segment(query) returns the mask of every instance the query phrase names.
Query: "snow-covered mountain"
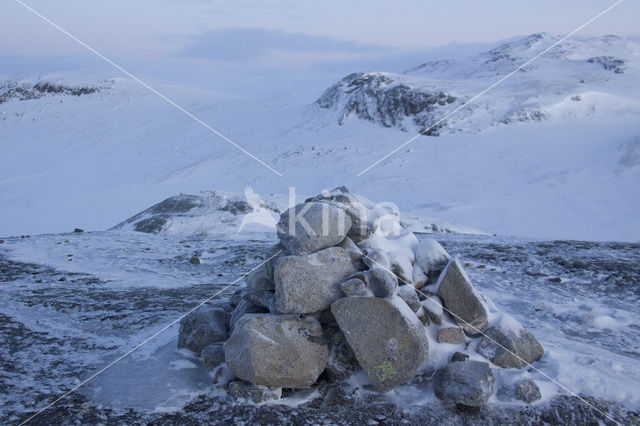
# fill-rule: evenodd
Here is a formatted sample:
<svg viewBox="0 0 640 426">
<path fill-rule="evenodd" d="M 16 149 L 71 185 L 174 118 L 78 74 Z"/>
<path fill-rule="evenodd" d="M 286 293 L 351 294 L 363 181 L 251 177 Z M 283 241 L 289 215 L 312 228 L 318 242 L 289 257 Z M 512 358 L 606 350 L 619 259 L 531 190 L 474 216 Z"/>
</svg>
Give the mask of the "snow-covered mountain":
<svg viewBox="0 0 640 426">
<path fill-rule="evenodd" d="M 0 61 L 0 148 L 0 236 L 70 231 L 77 227 L 87 230 L 104 230 L 169 197 L 182 193 L 193 194 L 215 190 L 241 194 L 248 184 L 264 197 L 274 194 L 285 201 L 289 186 L 295 186 L 299 199 L 342 184 L 371 199 L 394 201 L 405 216 L 439 218 L 485 232 L 552 238 L 619 240 L 640 240 L 638 183 L 640 178 L 638 39 L 617 37 L 577 38 L 562 43 L 446 120 L 439 137 L 421 137 L 358 177 L 359 173 L 424 128 L 557 41 L 558 37 L 545 34 L 516 39 L 463 59 L 427 62 L 416 56 L 417 66 L 404 73 L 389 73 L 394 64 L 375 73 L 356 74 L 328 89 L 343 73 L 264 68 L 249 75 L 214 62 L 173 59 L 145 65 L 122 63 L 141 79 L 284 175 L 280 177 L 144 88 L 94 58 L 8 59 Z"/>
<path fill-rule="evenodd" d="M 378 72 L 357 72 L 349 75 L 327 89 L 317 101 L 317 105 L 335 112 L 341 125 L 352 116 L 387 127 L 396 127 L 408 132 L 420 132 L 434 137 L 443 132 L 478 132 L 492 126 L 521 122 L 576 118 L 596 118 L 603 113 L 616 113 L 636 116 L 640 115 L 640 101 L 633 87 L 639 76 L 637 58 L 640 53 L 640 44 L 637 40 L 610 35 L 602 37 L 563 41 L 556 45 L 562 37 L 541 33 L 505 43 L 464 60 L 441 60 L 426 62 L 401 74 Z M 456 114 L 438 123 L 444 117 L 523 65 L 515 74 Z M 528 64 L 526 62 L 547 49 L 551 50 Z"/>
</svg>

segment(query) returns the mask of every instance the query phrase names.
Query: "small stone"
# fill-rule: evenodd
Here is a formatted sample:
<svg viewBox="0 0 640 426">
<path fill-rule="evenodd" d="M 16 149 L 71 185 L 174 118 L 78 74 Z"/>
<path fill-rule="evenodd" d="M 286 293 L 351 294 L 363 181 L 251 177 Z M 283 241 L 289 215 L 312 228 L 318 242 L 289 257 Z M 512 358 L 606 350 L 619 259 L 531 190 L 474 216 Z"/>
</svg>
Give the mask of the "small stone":
<svg viewBox="0 0 640 426">
<path fill-rule="evenodd" d="M 454 259 L 448 264 L 443 272 L 438 289 L 438 294 L 444 302 L 444 306 L 447 310 L 454 318 L 457 324 L 462 327 L 467 334 L 476 335 L 486 328 L 488 324 L 488 318 L 487 311 L 481 297 L 474 288 L 469 278 L 458 260 Z"/>
<path fill-rule="evenodd" d="M 410 285 L 402 285 L 398 287 L 397 294 L 401 299 L 403 299 L 412 310 L 413 312 L 417 312 L 422 306 L 419 299 L 414 287 Z"/>
<path fill-rule="evenodd" d="M 376 267 L 366 271 L 365 275 L 367 279 L 367 283 L 369 288 L 373 293 L 375 297 L 382 298 L 390 298 L 396 293 L 398 286 L 397 277 L 392 273 L 386 270 Z"/>
<path fill-rule="evenodd" d="M 428 278 L 420 266 L 416 262 L 413 266 L 412 279 L 412 284 L 417 290 L 423 287 L 427 284 Z"/>
<path fill-rule="evenodd" d="M 343 296 L 340 286 L 350 276 L 356 272 L 346 251 L 339 247 L 331 247 L 309 255 L 291 256 L 282 257 L 278 262 L 274 273 L 275 289 L 275 311 L 279 313 L 292 313 L 301 314 L 317 312 L 328 308 L 332 302 Z"/>
<path fill-rule="evenodd" d="M 436 375 L 436 383 L 434 389 L 436 396 L 444 401 L 463 405 L 471 407 L 478 407 L 484 405 L 492 395 L 495 381 L 493 373 L 489 364 L 485 362 L 471 361 L 455 361 L 450 363 Z"/>
<path fill-rule="evenodd" d="M 278 235 L 282 245 L 292 253 L 297 255 L 312 253 L 339 244 L 346 236 L 352 225 L 351 219 L 343 210 L 328 203 L 316 202 L 310 202 L 294 206 L 281 215 L 280 220 L 277 225 Z"/>
<path fill-rule="evenodd" d="M 515 388 L 515 394 L 516 398 L 528 404 L 530 404 L 541 399 L 541 393 L 539 388 L 534 381 L 530 380 L 525 380 L 518 383 Z"/>
<path fill-rule="evenodd" d="M 240 380 L 236 380 L 229 383 L 228 390 L 229 395 L 235 398 L 248 400 L 259 405 L 261 403 L 280 399 L 282 395 L 282 388 L 257 385 Z"/>
<path fill-rule="evenodd" d="M 223 345 L 223 342 L 217 342 L 204 347 L 200 355 L 204 366 L 208 370 L 212 370 L 216 368 L 226 361 L 225 360 Z"/>
<path fill-rule="evenodd" d="M 83 233 L 84 231 L 84 230 L 79 228 L 75 228 L 73 232 L 76 233 Z"/>
<path fill-rule="evenodd" d="M 371 269 L 377 267 L 379 268 L 390 269 L 391 265 L 390 261 L 386 253 L 382 251 L 373 249 L 365 249 L 363 253 L 362 261 L 367 267 Z"/>
<path fill-rule="evenodd" d="M 388 299 L 373 297 L 344 297 L 332 303 L 332 311 L 340 328 L 343 332 L 360 365 L 365 371 L 373 386 L 380 391 L 387 391 L 411 379 L 429 355 L 429 343 L 424 327 L 403 300 L 398 298 Z"/>
<path fill-rule="evenodd" d="M 326 367 L 328 359 L 328 348 L 321 325 L 315 319 L 308 317 L 302 319 L 270 314 L 246 314 L 238 321 L 230 338 L 224 345 L 226 363 L 233 374 L 239 378 L 257 385 L 273 387 L 299 388 L 311 386 Z"/>
<path fill-rule="evenodd" d="M 443 303 L 440 297 L 436 295 L 429 295 L 426 299 L 421 302 L 421 304 L 427 313 L 432 322 L 436 324 L 441 324 L 442 322 L 444 312 L 443 309 Z"/>
<path fill-rule="evenodd" d="M 190 258 L 189 262 L 193 265 L 199 265 L 201 262 L 199 257 L 195 255 L 194 255 Z"/>
<path fill-rule="evenodd" d="M 341 284 L 342 292 L 347 296 L 352 296 L 373 297 L 373 293 L 366 285 L 363 281 L 357 278 L 352 278 Z"/>
<path fill-rule="evenodd" d="M 227 337 L 227 328 L 229 321 L 229 314 L 223 309 L 206 306 L 202 306 L 197 310 L 186 316 L 180 321 L 180 325 L 178 341 L 178 348 L 186 348 L 198 354 L 200 354 L 203 349 L 210 344 L 225 340 Z"/>
<path fill-rule="evenodd" d="M 437 340 L 439 343 L 460 344 L 466 342 L 466 337 L 462 329 L 458 327 L 448 327 L 439 329 L 437 333 Z"/>
<path fill-rule="evenodd" d="M 469 354 L 468 354 L 461 352 L 455 352 L 452 356 L 450 361 L 452 362 L 459 361 L 465 361 L 469 359 L 470 358 Z"/>
<path fill-rule="evenodd" d="M 363 252 L 349 237 L 345 237 L 343 241 L 338 245 L 346 251 L 355 267 L 359 266 L 362 262 Z"/>
</svg>

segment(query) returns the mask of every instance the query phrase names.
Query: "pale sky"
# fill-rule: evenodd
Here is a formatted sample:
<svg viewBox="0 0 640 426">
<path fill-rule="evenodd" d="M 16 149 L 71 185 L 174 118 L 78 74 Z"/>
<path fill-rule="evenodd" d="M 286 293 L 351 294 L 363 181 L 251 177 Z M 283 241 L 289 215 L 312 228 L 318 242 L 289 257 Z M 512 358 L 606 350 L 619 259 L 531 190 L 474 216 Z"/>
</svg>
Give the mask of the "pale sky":
<svg viewBox="0 0 640 426">
<path fill-rule="evenodd" d="M 446 0 L 432 1 L 408 0 L 392 2 L 385 0 L 350 1 L 340 0 L 305 1 L 299 0 L 266 1 L 262 0 L 212 1 L 198 0 L 113 0 L 106 2 L 79 0 L 23 0 L 29 5 L 79 38 L 106 55 L 156 58 L 194 53 L 199 46 L 214 51 L 216 59 L 242 61 L 256 55 L 257 43 L 275 50 L 310 50 L 319 54 L 366 54 L 382 47 L 397 49 L 412 49 L 444 45 L 449 43 L 492 42 L 515 36 L 539 32 L 566 34 L 613 4 L 615 0 L 509 1 Z M 84 49 L 12 0 L 2 0 L 0 7 L 0 55 L 54 56 L 87 53 Z M 578 35 L 635 34 L 640 20 L 640 1 L 626 0 L 617 7 L 583 30 Z"/>
</svg>

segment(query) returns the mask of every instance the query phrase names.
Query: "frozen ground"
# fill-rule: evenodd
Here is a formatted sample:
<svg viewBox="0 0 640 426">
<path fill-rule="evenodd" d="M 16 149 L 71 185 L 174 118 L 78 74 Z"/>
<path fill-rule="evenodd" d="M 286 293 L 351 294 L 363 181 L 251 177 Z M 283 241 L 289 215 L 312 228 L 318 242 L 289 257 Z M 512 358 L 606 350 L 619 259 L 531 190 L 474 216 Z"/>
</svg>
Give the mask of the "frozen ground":
<svg viewBox="0 0 640 426">
<path fill-rule="evenodd" d="M 259 263 L 275 239 L 272 233 L 190 235 L 152 234 L 113 230 L 105 232 L 60 234 L 4 238 L 0 248 L 0 361 L 0 423 L 19 423 L 61 394 Z M 498 305 L 522 322 L 541 341 L 547 353 L 535 366 L 621 423 L 628 424 L 640 420 L 640 398 L 636 389 L 640 376 L 640 343 L 637 319 L 640 314 L 640 244 L 624 243 L 556 241 L 480 235 L 435 234 L 450 253 L 461 257 L 476 285 Z M 606 418 L 535 371 L 523 371 L 519 374 L 534 379 L 541 387 L 544 400 L 529 408 L 498 391 L 485 409 L 468 411 L 442 406 L 433 396 L 428 375 L 386 395 L 376 395 L 356 379 L 342 386 L 320 385 L 317 392 L 287 393 L 281 404 L 254 405 L 233 401 L 209 386 L 210 379 L 193 356 L 176 348 L 177 328 L 173 327 L 88 383 L 79 391 L 34 419 L 35 424 L 86 422 L 119 423 L 147 422 L 172 423 L 224 421 L 310 423 L 335 422 L 425 422 L 483 424 L 488 422 L 611 423 Z M 234 286 L 209 303 L 225 306 Z M 197 251 L 201 256 L 201 265 L 191 265 L 188 260 Z"/>
</svg>

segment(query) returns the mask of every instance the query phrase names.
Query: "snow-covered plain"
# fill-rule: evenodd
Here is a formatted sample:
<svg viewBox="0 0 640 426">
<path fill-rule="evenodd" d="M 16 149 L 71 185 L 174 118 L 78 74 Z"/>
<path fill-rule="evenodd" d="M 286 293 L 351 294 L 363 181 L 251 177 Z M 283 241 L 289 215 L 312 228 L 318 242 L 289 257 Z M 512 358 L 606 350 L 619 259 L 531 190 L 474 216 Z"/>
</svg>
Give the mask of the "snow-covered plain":
<svg viewBox="0 0 640 426">
<path fill-rule="evenodd" d="M 243 73 L 211 62 L 182 58 L 152 62 L 122 62 L 149 84 L 283 174 L 278 176 L 136 83 L 95 58 L 55 58 L 46 60 L 4 58 L 0 69 L 1 81 L 33 84 L 42 81 L 102 88 L 98 92 L 81 96 L 52 94 L 33 100 L 10 99 L 0 105 L 0 236 L 68 231 L 76 227 L 101 231 L 169 196 L 217 189 L 238 192 L 249 184 L 260 194 L 286 194 L 293 185 L 301 197 L 343 184 L 372 199 L 394 201 L 403 213 L 441 218 L 490 233 L 590 240 L 639 240 L 638 220 L 640 170 L 638 60 L 638 40 L 611 37 L 576 39 L 561 44 L 451 118 L 447 129 L 438 137 L 422 136 L 361 176 L 357 174 L 415 134 L 350 117 L 340 126 L 337 112 L 314 103 L 328 87 L 352 70 L 326 72 L 268 68 Z M 407 74 L 390 63 L 384 71 L 417 87 L 432 87 L 456 94 L 462 103 L 559 39 L 546 33 L 518 39 L 464 59 L 438 62 L 415 58 L 415 65 Z M 610 56 L 624 60 L 620 73 L 609 67 L 611 59 L 590 59 Z"/>
</svg>

